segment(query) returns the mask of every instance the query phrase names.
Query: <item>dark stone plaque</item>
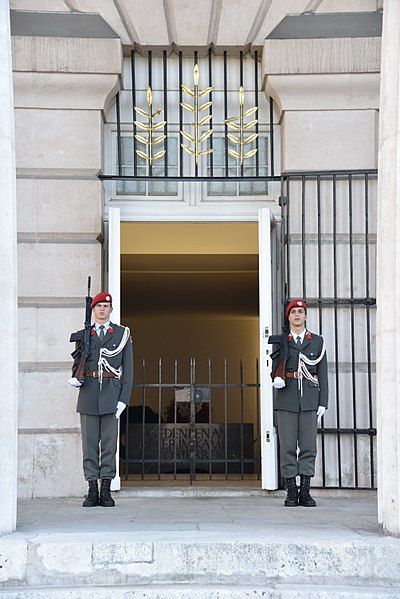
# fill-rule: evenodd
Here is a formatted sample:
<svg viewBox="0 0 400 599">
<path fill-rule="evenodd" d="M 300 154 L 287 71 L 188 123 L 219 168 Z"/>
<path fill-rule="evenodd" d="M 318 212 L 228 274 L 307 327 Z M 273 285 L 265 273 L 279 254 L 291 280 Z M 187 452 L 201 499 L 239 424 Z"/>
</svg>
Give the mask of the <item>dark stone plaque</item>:
<svg viewBox="0 0 400 599">
<path fill-rule="evenodd" d="M 157 462 L 160 462 L 160 473 L 174 473 L 174 462 L 178 473 L 190 472 L 191 450 L 191 433 L 189 424 L 163 424 L 129 424 L 129 435 L 124 448 L 128 458 L 128 473 L 140 473 L 142 469 L 142 463 L 144 459 L 144 473 L 154 473 L 158 471 Z M 253 423 L 245 423 L 241 425 L 237 423 L 224 424 L 200 424 L 196 423 L 194 432 L 195 446 L 194 456 L 196 472 L 224 473 L 226 460 L 228 473 L 241 473 L 241 458 L 253 460 Z M 254 471 L 254 464 L 244 462 L 243 467 L 243 472 L 250 473 Z"/>
</svg>

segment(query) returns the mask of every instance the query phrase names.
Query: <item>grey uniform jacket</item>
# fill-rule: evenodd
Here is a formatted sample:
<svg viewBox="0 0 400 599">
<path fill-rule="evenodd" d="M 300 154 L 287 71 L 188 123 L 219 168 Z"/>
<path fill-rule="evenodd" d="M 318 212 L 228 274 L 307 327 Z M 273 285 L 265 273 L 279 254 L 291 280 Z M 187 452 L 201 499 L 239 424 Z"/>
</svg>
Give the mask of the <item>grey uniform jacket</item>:
<svg viewBox="0 0 400 599">
<path fill-rule="evenodd" d="M 128 405 L 130 398 L 133 382 L 133 361 L 132 338 L 130 337 L 122 351 L 114 357 L 107 358 L 110 365 L 115 368 L 123 367 L 123 373 L 121 379 L 115 378 L 103 378 L 101 390 L 98 379 L 85 377 L 84 382 L 79 391 L 77 406 L 77 412 L 92 415 L 101 415 L 115 413 L 119 401 Z M 124 327 L 111 323 L 112 333 L 107 331 L 102 343 L 97 333 L 91 334 L 90 345 L 90 351 L 85 363 L 85 371 L 97 371 L 100 351 L 101 346 L 114 351 L 120 344 L 124 331 Z M 74 358 L 79 361 L 80 354 Z"/>
<path fill-rule="evenodd" d="M 328 388 L 327 365 L 326 352 L 321 361 L 315 366 L 306 365 L 310 373 L 318 376 L 318 384 L 303 378 L 303 395 L 301 395 L 298 383 L 298 379 L 290 378 L 285 379 L 286 384 L 284 388 L 276 390 L 275 396 L 274 407 L 277 410 L 283 410 L 295 412 L 304 411 L 317 410 L 318 406 L 328 407 Z M 323 345 L 323 338 L 311 332 L 311 339 L 305 338 L 300 350 L 293 339 L 289 343 L 289 356 L 286 362 L 286 372 L 295 372 L 298 368 L 298 359 L 300 351 L 313 361 L 320 356 Z M 274 359 L 278 359 L 277 355 Z"/>
</svg>

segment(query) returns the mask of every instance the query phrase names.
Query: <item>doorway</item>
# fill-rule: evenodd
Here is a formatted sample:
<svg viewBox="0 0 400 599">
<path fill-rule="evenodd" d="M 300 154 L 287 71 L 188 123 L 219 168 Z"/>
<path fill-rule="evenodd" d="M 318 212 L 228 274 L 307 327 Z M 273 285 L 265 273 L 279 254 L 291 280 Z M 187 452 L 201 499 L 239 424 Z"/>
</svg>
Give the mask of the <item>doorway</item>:
<svg viewBox="0 0 400 599">
<path fill-rule="evenodd" d="M 146 480 L 191 481 L 260 480 L 260 430 L 258 365 L 259 343 L 258 223 L 121 223 L 121 321 L 131 328 L 134 341 L 135 384 L 129 408 L 121 425 L 121 476 L 123 484 Z"/>
</svg>

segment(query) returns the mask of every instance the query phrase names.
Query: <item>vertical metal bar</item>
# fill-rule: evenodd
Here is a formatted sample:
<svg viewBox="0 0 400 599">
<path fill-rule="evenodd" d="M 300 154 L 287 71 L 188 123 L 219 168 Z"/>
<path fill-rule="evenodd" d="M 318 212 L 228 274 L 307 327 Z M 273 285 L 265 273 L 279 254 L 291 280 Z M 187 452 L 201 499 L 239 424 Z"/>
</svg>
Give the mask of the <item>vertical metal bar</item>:
<svg viewBox="0 0 400 599">
<path fill-rule="evenodd" d="M 191 357 L 190 364 L 190 425 L 189 423 L 190 431 L 190 485 L 196 478 L 196 443 L 195 414 L 195 390 L 196 372 L 196 368 L 195 359 Z"/>
<path fill-rule="evenodd" d="M 240 51 L 239 56 L 239 61 L 240 79 L 240 86 L 243 87 L 243 51 Z M 240 176 L 243 177 L 244 173 L 244 164 L 242 163 L 240 167 Z"/>
<path fill-rule="evenodd" d="M 148 85 L 151 89 L 152 87 L 152 52 L 148 50 Z M 152 175 L 152 163 L 149 163 L 148 173 L 151 178 Z M 152 133 L 153 132 L 149 133 L 152 134 Z"/>
<path fill-rule="evenodd" d="M 306 283 L 306 256 L 305 233 L 305 178 L 306 177 L 302 176 L 301 181 L 302 181 L 301 194 L 301 245 L 302 267 L 302 297 L 307 298 Z"/>
<path fill-rule="evenodd" d="M 366 332 L 367 354 L 368 384 L 369 429 L 373 429 L 373 416 L 372 393 L 372 371 L 371 348 L 371 324 L 370 301 L 370 288 L 369 284 L 370 272 L 370 263 L 369 252 L 370 248 L 369 231 L 369 177 L 367 172 L 364 177 L 364 193 L 365 229 L 365 258 L 366 280 L 365 294 L 366 296 Z M 371 434 L 370 439 L 370 457 L 371 479 L 371 486 L 373 489 L 375 476 L 374 469 L 374 458 L 373 437 Z"/>
<path fill-rule="evenodd" d="M 211 418 L 212 408 L 211 410 L 212 402 L 212 362 L 210 356 L 208 359 L 208 384 L 210 392 L 208 407 L 208 428 L 209 446 L 208 450 L 209 458 L 209 468 L 208 466 L 209 474 L 209 480 L 212 480 L 212 435 L 211 422 Z"/>
<path fill-rule="evenodd" d="M 194 51 L 194 64 L 195 66 L 198 62 L 198 52 L 196 51 Z M 195 177 L 198 177 L 198 164 L 195 160 Z"/>
<path fill-rule="evenodd" d="M 255 106 L 259 109 L 258 86 L 259 86 L 258 75 L 258 68 L 259 70 L 258 61 L 258 52 L 256 49 L 254 52 L 254 98 Z M 255 131 L 257 135 L 255 142 L 255 144 L 257 151 L 255 155 L 256 169 L 255 171 L 256 177 L 259 177 L 259 136 L 258 138 L 259 130 L 259 122 L 260 118 L 259 111 L 260 110 L 256 110 L 256 116 L 257 122 L 255 126 Z"/>
<path fill-rule="evenodd" d="M 243 374 L 243 366 L 242 359 L 240 359 L 240 466 L 241 480 L 245 479 L 244 478 L 244 429 L 243 425 L 244 415 L 244 397 Z"/>
<path fill-rule="evenodd" d="M 176 406 L 176 399 L 175 395 L 176 389 L 178 385 L 178 361 L 179 360 L 175 359 L 174 364 L 174 400 L 173 398 L 174 404 L 174 428 L 173 432 L 174 452 L 174 468 L 173 477 L 175 481 L 177 477 L 177 422 L 176 413 L 177 415 Z"/>
<path fill-rule="evenodd" d="M 338 316 L 337 312 L 338 308 L 337 298 L 337 213 L 336 209 L 337 199 L 337 185 L 336 174 L 334 174 L 332 182 L 333 186 L 332 190 L 333 194 L 332 208 L 333 210 L 333 272 L 334 294 L 334 335 L 335 357 L 335 380 L 336 384 L 335 388 L 336 392 L 336 416 L 338 432 L 337 433 L 338 470 L 339 487 L 343 486 L 342 485 L 341 460 L 341 441 L 340 428 L 339 377 L 339 365 L 338 332 Z"/>
<path fill-rule="evenodd" d="M 226 122 L 227 117 L 228 119 L 228 92 L 227 88 L 228 84 L 227 79 L 227 53 L 225 50 L 223 56 L 224 78 L 224 120 L 225 126 L 224 124 L 225 132 L 224 136 L 225 156 L 225 176 L 228 177 L 228 138 L 227 136 L 228 132 L 228 128 Z"/>
<path fill-rule="evenodd" d="M 271 163 L 270 174 L 273 178 L 275 169 L 274 162 L 274 103 L 272 97 L 270 97 L 269 102 L 269 108 L 270 130 L 270 135 L 269 139 L 270 143 L 270 161 Z"/>
<path fill-rule="evenodd" d="M 291 294 L 290 269 L 290 257 L 291 251 L 290 240 L 291 242 L 290 233 L 290 180 L 291 179 L 287 178 L 286 183 L 287 187 L 286 200 L 286 209 L 284 208 L 284 212 L 286 211 L 286 237 L 285 241 L 286 251 L 286 273 L 287 277 L 286 284 L 286 291 L 285 300 L 289 299 Z"/>
<path fill-rule="evenodd" d="M 353 424 L 353 428 L 357 430 L 357 413 L 355 363 L 356 362 L 355 353 L 355 325 L 354 302 L 354 267 L 353 244 L 353 181 L 351 173 L 348 178 L 348 199 L 349 205 L 348 209 L 349 221 L 349 252 L 350 286 L 350 325 L 351 347 L 351 373 L 352 395 Z M 356 431 L 354 429 L 353 437 L 354 459 L 354 477 L 355 487 L 358 488 L 358 458 L 357 435 Z"/>
<path fill-rule="evenodd" d="M 118 172 L 118 176 L 122 176 L 122 159 L 121 136 L 121 127 L 120 104 L 120 96 L 119 91 L 116 96 L 116 107 L 117 129 L 117 150 Z"/>
<path fill-rule="evenodd" d="M 144 480 L 145 470 L 145 443 L 146 439 L 145 430 L 145 415 L 146 393 L 146 388 L 145 384 L 146 376 L 146 366 L 145 359 L 143 356 L 142 361 L 142 448 L 141 471 L 141 479 Z"/>
<path fill-rule="evenodd" d="M 322 248 L 321 225 L 321 179 L 319 174 L 317 177 L 317 234 L 318 268 L 318 293 L 319 315 L 319 330 L 322 335 L 323 332 L 322 305 Z M 325 443 L 324 422 L 324 418 L 322 419 L 321 434 L 321 451 L 322 473 L 323 488 L 326 484 L 326 452 Z"/>
<path fill-rule="evenodd" d="M 228 386 L 227 388 L 228 380 L 227 360 L 228 359 L 224 358 L 224 450 L 225 460 L 224 464 L 225 468 L 225 480 L 229 479 L 228 478 L 228 430 L 227 426 L 228 414 Z"/>
<path fill-rule="evenodd" d="M 212 87 L 212 83 L 213 79 L 212 74 L 212 51 L 209 47 L 208 58 L 209 84 L 209 87 Z M 210 172 L 208 176 L 213 177 L 214 168 L 213 153 L 212 151 L 209 155 Z M 214 148 L 213 142 L 213 135 L 211 135 L 209 139 L 209 146 L 211 150 Z M 213 120 L 211 116 L 210 123 L 210 129 L 214 128 L 213 127 Z M 209 96 L 212 103 L 213 97 L 213 92 L 211 91 Z M 212 114 L 212 104 L 209 109 L 209 114 L 213 115 Z"/>
<path fill-rule="evenodd" d="M 161 425 L 162 403 L 162 360 L 160 356 L 158 364 L 158 383 L 157 387 L 158 391 L 158 454 L 157 475 L 157 479 L 160 480 L 161 476 Z"/>
<path fill-rule="evenodd" d="M 165 122 L 164 129 L 164 134 L 166 137 L 164 141 L 164 152 L 165 150 L 164 159 L 164 174 L 167 178 L 168 174 L 168 128 L 167 130 L 168 124 L 168 72 L 167 53 L 164 49 L 163 54 L 163 90 L 164 112 L 164 118 Z"/>
<path fill-rule="evenodd" d="M 134 172 L 134 176 L 137 177 L 137 153 L 136 155 L 137 143 L 136 139 L 137 127 L 135 123 L 137 119 L 136 108 L 136 80 L 135 57 L 135 52 L 133 49 L 131 52 L 131 69 L 132 91 L 132 101 L 133 123 L 133 156 Z"/>
<path fill-rule="evenodd" d="M 181 105 L 183 100 L 182 83 L 183 83 L 182 79 L 183 77 L 182 68 L 182 52 L 180 51 L 178 55 L 178 68 L 179 90 L 179 132 L 183 130 L 183 109 Z M 179 143 L 179 169 L 180 177 L 183 177 L 183 148 L 181 143 Z M 180 140 L 180 132 L 178 137 Z"/>
</svg>

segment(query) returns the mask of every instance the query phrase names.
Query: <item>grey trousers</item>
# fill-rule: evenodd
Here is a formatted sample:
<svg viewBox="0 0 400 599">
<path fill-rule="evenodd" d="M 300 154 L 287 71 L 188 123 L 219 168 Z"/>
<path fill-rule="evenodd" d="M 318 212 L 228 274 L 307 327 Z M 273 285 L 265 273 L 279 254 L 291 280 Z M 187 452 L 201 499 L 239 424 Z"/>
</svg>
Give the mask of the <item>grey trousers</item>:
<svg viewBox="0 0 400 599">
<path fill-rule="evenodd" d="M 292 478 L 298 475 L 314 476 L 315 472 L 315 462 L 317 451 L 316 439 L 317 437 L 317 422 L 316 411 L 307 411 L 293 412 L 281 410 L 277 410 L 278 433 L 279 437 L 281 458 L 281 474 L 283 478 Z M 300 450 L 297 456 L 297 446 Z"/>
<path fill-rule="evenodd" d="M 80 414 L 82 438 L 83 464 L 84 475 L 86 480 L 113 479 L 116 473 L 116 456 L 118 429 L 118 421 L 114 413 L 103 415 L 92 415 Z"/>
</svg>

